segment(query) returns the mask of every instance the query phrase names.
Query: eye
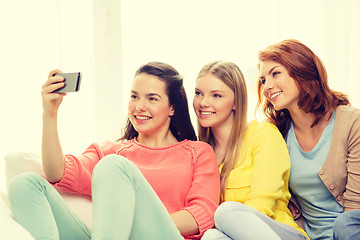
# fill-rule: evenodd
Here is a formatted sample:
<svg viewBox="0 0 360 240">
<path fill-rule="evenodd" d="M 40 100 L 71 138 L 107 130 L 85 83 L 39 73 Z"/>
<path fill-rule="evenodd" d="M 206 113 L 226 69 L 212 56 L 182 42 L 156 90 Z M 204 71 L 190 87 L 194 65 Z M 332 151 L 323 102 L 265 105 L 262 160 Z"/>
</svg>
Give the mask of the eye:
<svg viewBox="0 0 360 240">
<path fill-rule="evenodd" d="M 280 74 L 280 72 L 276 72 L 278 71 L 272 73 L 273 77 L 278 76 L 276 75 Z"/>
<path fill-rule="evenodd" d="M 195 95 L 198 96 L 202 95 L 201 94 L 201 92 L 199 91 L 195 91 Z"/>
<path fill-rule="evenodd" d="M 158 99 L 154 97 L 149 97 L 149 101 L 157 101 Z"/>
<path fill-rule="evenodd" d="M 132 94 L 131 94 L 130 98 L 132 99 L 136 99 L 138 97 L 136 95 Z"/>
<path fill-rule="evenodd" d="M 263 86 L 266 82 L 266 79 L 265 78 L 261 78 L 260 81 L 260 82 Z"/>
<path fill-rule="evenodd" d="M 223 97 L 219 94 L 213 94 L 213 97 L 216 98 L 220 98 Z"/>
</svg>

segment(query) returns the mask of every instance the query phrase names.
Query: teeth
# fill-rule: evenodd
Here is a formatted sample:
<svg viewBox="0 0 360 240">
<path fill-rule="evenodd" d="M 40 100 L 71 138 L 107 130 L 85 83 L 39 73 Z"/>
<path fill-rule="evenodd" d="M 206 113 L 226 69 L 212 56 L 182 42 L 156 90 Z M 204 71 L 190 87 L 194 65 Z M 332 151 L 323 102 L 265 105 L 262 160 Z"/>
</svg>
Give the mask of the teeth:
<svg viewBox="0 0 360 240">
<path fill-rule="evenodd" d="M 137 119 L 142 120 L 150 119 L 150 117 L 144 116 L 135 116 Z"/>
<path fill-rule="evenodd" d="M 200 111 L 201 114 L 206 115 L 210 115 L 214 113 L 212 112 L 206 112 Z"/>
<path fill-rule="evenodd" d="M 272 99 L 280 95 L 282 93 L 280 92 L 276 92 L 278 93 L 273 93 L 275 94 L 271 95 L 271 99 Z"/>
</svg>

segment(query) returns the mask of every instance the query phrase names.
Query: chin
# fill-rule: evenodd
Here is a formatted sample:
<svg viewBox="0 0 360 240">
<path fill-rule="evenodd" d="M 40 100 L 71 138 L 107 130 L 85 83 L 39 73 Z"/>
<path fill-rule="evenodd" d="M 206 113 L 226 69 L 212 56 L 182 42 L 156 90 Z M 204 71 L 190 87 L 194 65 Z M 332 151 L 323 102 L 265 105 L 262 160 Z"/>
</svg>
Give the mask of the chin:
<svg viewBox="0 0 360 240">
<path fill-rule="evenodd" d="M 200 126 L 205 128 L 212 127 L 212 124 L 204 122 L 206 123 L 202 122 L 204 123 L 202 123 L 199 121 Z"/>
<path fill-rule="evenodd" d="M 279 111 L 285 109 L 285 107 L 277 105 L 273 105 L 274 109 L 277 111 Z"/>
</svg>

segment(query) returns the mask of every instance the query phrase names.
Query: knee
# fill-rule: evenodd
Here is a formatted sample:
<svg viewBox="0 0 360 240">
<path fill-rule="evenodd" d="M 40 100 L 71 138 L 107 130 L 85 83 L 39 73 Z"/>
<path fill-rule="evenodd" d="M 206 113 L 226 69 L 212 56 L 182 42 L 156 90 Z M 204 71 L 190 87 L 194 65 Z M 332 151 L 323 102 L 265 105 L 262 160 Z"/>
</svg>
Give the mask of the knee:
<svg viewBox="0 0 360 240">
<path fill-rule="evenodd" d="M 10 183 L 8 189 L 8 199 L 10 203 L 15 199 L 22 198 L 22 196 L 27 196 L 29 192 L 29 191 L 33 191 L 33 189 L 39 181 L 47 181 L 39 175 L 35 173 L 31 172 L 27 172 L 22 174 L 21 174 L 13 178 Z"/>
<path fill-rule="evenodd" d="M 112 173 L 119 174 L 119 172 L 126 172 L 131 168 L 135 166 L 133 163 L 126 158 L 122 156 L 114 154 L 111 154 L 104 157 L 98 162 L 94 168 L 93 173 L 93 177 L 100 176 L 107 176 Z"/>
<path fill-rule="evenodd" d="M 215 219 L 217 219 L 222 220 L 227 218 L 235 212 L 240 213 L 238 212 L 242 212 L 244 213 L 249 212 L 248 209 L 248 208 L 250 208 L 243 204 L 238 202 L 227 201 L 220 204 L 215 213 Z"/>
<path fill-rule="evenodd" d="M 217 209 L 214 216 L 215 222 L 216 227 L 221 229 L 225 226 L 233 223 L 234 221 L 239 222 L 246 222 L 248 218 L 253 218 L 254 214 L 251 208 L 239 202 L 226 201 L 228 202 L 223 202 Z"/>
<path fill-rule="evenodd" d="M 204 234 L 201 239 L 204 240 L 219 239 L 220 232 L 216 229 L 208 229 Z"/>
<path fill-rule="evenodd" d="M 360 210 L 352 210 L 344 212 L 337 217 L 334 222 L 333 229 L 334 235 L 334 239 L 351 239 L 353 238 L 349 238 L 350 234 L 357 230 L 358 232 L 360 221 Z"/>
<path fill-rule="evenodd" d="M 219 207 L 217 209 L 214 216 L 215 220 L 215 222 L 219 223 L 222 222 L 226 222 L 229 218 L 234 212 L 235 211 L 239 211 L 239 210 L 242 206 L 242 204 L 237 202 L 226 201 L 226 202 L 221 203 Z"/>
</svg>

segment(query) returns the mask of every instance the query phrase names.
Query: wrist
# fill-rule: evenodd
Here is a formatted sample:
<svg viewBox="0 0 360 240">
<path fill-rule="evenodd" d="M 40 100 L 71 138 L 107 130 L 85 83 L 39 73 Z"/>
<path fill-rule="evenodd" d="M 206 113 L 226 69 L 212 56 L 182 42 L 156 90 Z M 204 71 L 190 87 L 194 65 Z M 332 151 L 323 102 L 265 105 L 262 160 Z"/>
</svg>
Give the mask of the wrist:
<svg viewBox="0 0 360 240">
<path fill-rule="evenodd" d="M 43 117 L 44 121 L 46 119 L 55 119 L 56 121 L 57 117 L 57 112 L 58 111 L 54 112 L 43 111 Z"/>
</svg>

